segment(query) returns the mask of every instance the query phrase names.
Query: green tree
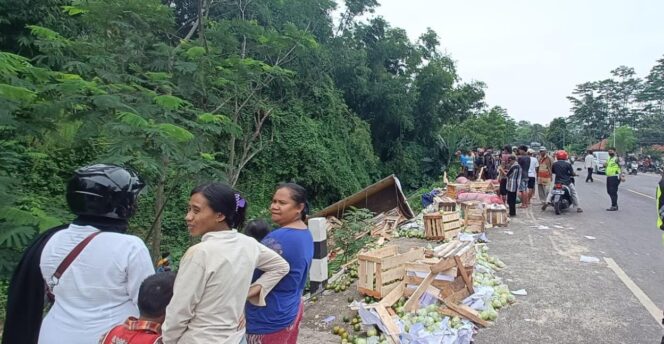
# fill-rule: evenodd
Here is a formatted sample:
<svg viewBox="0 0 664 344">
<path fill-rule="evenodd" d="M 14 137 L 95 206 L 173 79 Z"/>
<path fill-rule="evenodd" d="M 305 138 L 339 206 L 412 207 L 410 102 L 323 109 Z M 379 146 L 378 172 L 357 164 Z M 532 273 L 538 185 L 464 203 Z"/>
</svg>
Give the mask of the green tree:
<svg viewBox="0 0 664 344">
<path fill-rule="evenodd" d="M 564 117 L 557 117 L 552 120 L 548 126 L 546 133 L 546 139 L 545 141 L 547 145 L 552 145 L 551 149 L 560 149 L 566 146 L 566 144 L 570 143 L 572 138 L 568 129 L 567 123 Z"/>
<path fill-rule="evenodd" d="M 609 144 L 614 146 L 620 154 L 626 154 L 634 151 L 636 147 L 637 140 L 635 135 L 633 129 L 627 126 L 623 126 L 616 128 L 615 132 L 609 137 Z"/>
</svg>

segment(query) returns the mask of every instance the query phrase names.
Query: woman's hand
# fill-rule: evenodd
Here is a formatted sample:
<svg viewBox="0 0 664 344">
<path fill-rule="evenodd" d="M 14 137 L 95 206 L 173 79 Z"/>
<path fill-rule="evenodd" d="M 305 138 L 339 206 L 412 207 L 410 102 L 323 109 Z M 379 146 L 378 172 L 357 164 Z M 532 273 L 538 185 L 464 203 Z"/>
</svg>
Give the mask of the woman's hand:
<svg viewBox="0 0 664 344">
<path fill-rule="evenodd" d="M 254 297 L 260 294 L 262 287 L 261 285 L 254 285 L 250 287 L 247 297 L 248 299 L 252 297 Z"/>
</svg>

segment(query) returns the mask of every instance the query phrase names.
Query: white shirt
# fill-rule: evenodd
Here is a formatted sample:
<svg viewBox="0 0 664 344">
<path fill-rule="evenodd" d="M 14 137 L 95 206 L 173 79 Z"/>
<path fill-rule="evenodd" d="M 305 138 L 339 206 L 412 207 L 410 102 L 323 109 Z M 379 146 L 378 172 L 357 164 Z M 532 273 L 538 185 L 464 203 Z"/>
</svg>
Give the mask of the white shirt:
<svg viewBox="0 0 664 344">
<path fill-rule="evenodd" d="M 94 237 L 62 275 L 60 281 L 53 289 L 56 301 L 44 319 L 40 330 L 39 344 L 84 344 L 97 343 L 101 335 L 117 324 L 123 323 L 128 316 L 138 316 L 137 304 L 139 287 L 143 280 L 155 272 L 147 248 L 141 239 L 131 235 L 109 232 L 104 232 Z M 55 233 L 47 242 L 41 255 L 40 268 L 45 280 L 49 281 L 58 266 L 76 245 L 92 233 L 98 231 L 95 227 L 70 224 L 68 228 Z"/>
<path fill-rule="evenodd" d="M 594 156 L 591 154 L 589 154 L 585 156 L 585 160 L 584 165 L 585 163 L 585 168 L 594 168 Z"/>
<path fill-rule="evenodd" d="M 536 177 L 536 169 L 539 165 L 538 159 L 534 157 L 531 156 L 530 159 L 530 163 L 528 173 L 528 177 Z"/>
<path fill-rule="evenodd" d="M 260 295 L 248 301 L 259 306 L 265 306 L 265 297 L 289 271 L 289 265 L 280 255 L 250 237 L 233 230 L 206 233 L 202 238 L 202 242 L 189 248 L 181 260 L 175 284 L 173 297 L 166 311 L 166 319 L 162 327 L 163 343 L 168 344 L 239 344 L 244 337 L 245 329 L 238 329 L 239 321 L 243 313 L 255 268 L 264 271 L 260 278 L 254 283 L 262 286 Z"/>
</svg>

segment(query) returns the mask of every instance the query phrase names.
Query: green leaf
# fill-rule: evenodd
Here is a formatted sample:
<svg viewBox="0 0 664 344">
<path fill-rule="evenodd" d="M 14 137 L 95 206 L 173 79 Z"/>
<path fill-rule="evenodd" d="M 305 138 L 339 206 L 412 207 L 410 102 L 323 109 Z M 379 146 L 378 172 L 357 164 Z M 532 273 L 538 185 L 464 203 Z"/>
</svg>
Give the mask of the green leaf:
<svg viewBox="0 0 664 344">
<path fill-rule="evenodd" d="M 162 107 L 168 110 L 176 110 L 182 107 L 188 103 L 184 100 L 175 96 L 169 95 L 161 95 L 154 98 L 155 102 Z"/>
<path fill-rule="evenodd" d="M 221 115 L 217 115 L 210 113 L 203 113 L 198 116 L 198 120 L 203 123 L 222 123 L 227 122 L 230 120 L 227 116 Z"/>
<path fill-rule="evenodd" d="M 0 98 L 5 98 L 13 101 L 20 102 L 30 102 L 36 98 L 36 93 L 26 88 L 22 87 L 18 87 L 6 84 L 0 84 Z"/>
<path fill-rule="evenodd" d="M 120 112 L 117 117 L 122 122 L 131 126 L 138 128 L 147 128 L 150 126 L 148 121 L 139 115 L 134 113 L 128 112 Z"/>
<path fill-rule="evenodd" d="M 179 142 L 186 142 L 192 140 L 194 137 L 194 135 L 186 129 L 176 125 L 168 123 L 162 123 L 155 126 L 161 133 L 170 138 Z"/>
<path fill-rule="evenodd" d="M 205 55 L 206 52 L 204 48 L 202 47 L 197 46 L 189 49 L 186 52 L 187 57 L 192 60 L 202 56 Z"/>
<path fill-rule="evenodd" d="M 169 80 L 172 76 L 171 74 L 163 72 L 147 72 L 146 75 L 151 81 L 160 81 Z"/>
<path fill-rule="evenodd" d="M 73 16 L 80 14 L 83 14 L 89 12 L 88 10 L 83 9 L 73 6 L 62 6 L 63 9 L 68 15 Z"/>
<path fill-rule="evenodd" d="M 50 41 L 58 42 L 64 45 L 69 45 L 71 42 L 62 36 L 58 33 L 50 29 L 43 27 L 35 25 L 26 25 L 31 31 L 32 34 L 38 38 Z"/>
<path fill-rule="evenodd" d="M 35 231 L 33 227 L 25 226 L 17 226 L 15 227 L 11 227 L 2 231 L 0 234 L 0 245 L 11 248 L 18 249 L 23 249 L 30 242 L 34 235 Z"/>
<path fill-rule="evenodd" d="M 204 160 L 210 161 L 214 161 L 215 159 L 215 158 L 214 154 L 210 153 L 207 153 L 201 152 L 200 155 Z"/>
</svg>

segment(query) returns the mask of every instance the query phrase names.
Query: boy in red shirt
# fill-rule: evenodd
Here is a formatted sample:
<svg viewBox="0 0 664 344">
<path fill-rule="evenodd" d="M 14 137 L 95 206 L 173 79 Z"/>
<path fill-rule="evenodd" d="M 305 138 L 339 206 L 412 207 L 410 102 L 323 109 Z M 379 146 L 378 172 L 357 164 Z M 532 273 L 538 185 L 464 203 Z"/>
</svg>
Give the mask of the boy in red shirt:
<svg viewBox="0 0 664 344">
<path fill-rule="evenodd" d="M 162 344 L 161 329 L 161 325 L 165 319 L 165 310 L 173 295 L 173 287 L 175 279 L 175 273 L 169 272 L 164 272 L 153 275 L 145 279 L 142 283 L 139 290 L 138 303 L 140 314 L 140 318 L 129 317 L 124 324 L 117 325 L 102 337 L 99 344 L 114 344 L 118 343 L 129 344 Z"/>
</svg>

